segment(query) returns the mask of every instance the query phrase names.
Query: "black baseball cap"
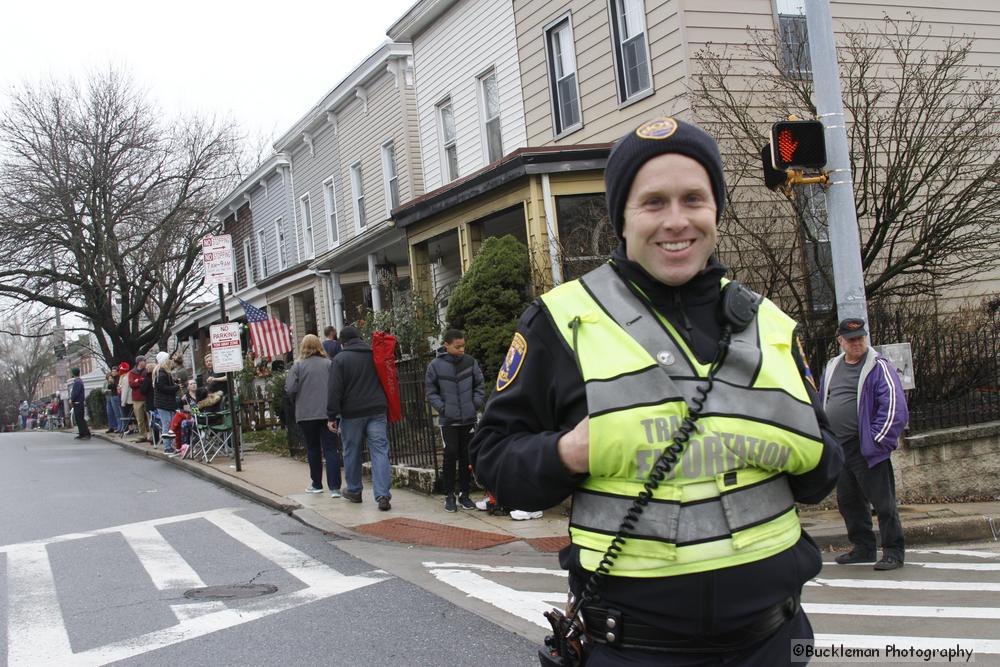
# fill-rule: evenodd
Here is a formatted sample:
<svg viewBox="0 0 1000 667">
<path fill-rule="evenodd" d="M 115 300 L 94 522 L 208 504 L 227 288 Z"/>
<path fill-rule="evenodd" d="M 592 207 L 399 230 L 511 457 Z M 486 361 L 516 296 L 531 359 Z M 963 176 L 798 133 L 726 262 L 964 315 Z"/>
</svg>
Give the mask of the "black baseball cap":
<svg viewBox="0 0 1000 667">
<path fill-rule="evenodd" d="M 845 339 L 852 339 L 867 335 L 865 321 L 859 318 L 846 318 L 839 323 L 837 331 L 837 335 Z"/>
</svg>

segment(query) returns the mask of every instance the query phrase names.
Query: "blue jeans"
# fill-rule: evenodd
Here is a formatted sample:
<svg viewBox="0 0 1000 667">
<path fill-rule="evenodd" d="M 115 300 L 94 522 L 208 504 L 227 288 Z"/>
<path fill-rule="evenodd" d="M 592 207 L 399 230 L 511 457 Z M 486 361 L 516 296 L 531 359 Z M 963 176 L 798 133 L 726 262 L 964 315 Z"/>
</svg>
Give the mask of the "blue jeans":
<svg viewBox="0 0 1000 667">
<path fill-rule="evenodd" d="M 174 436 L 168 437 L 165 435 L 170 427 L 175 411 L 157 408 L 157 412 L 159 416 L 161 427 L 160 438 L 164 448 L 164 452 L 168 453 L 174 451 Z"/>
<path fill-rule="evenodd" d="M 386 413 L 356 418 L 341 418 L 340 428 L 344 451 L 344 474 L 347 491 L 351 493 L 359 493 L 363 490 L 362 479 L 362 459 L 361 452 L 362 442 L 367 439 L 372 471 L 372 482 L 376 499 L 381 496 L 391 498 L 391 474 L 389 460 L 389 445 L 387 435 L 387 420 Z"/>
<path fill-rule="evenodd" d="M 106 408 L 108 419 L 108 429 L 115 431 L 119 430 L 121 417 L 121 408 L 120 397 L 112 395 L 112 396 L 107 397 Z"/>
</svg>

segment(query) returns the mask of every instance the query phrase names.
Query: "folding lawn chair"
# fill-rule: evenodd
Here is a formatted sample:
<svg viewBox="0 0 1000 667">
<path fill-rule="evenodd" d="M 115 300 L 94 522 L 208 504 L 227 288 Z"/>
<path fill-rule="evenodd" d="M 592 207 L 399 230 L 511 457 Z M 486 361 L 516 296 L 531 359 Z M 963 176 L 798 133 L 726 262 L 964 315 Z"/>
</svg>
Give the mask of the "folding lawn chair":
<svg viewBox="0 0 1000 667">
<path fill-rule="evenodd" d="M 226 411 L 212 412 L 204 412 L 199 410 L 194 412 L 195 419 L 192 434 L 192 443 L 189 449 L 189 457 L 194 458 L 200 458 L 207 463 L 212 462 L 217 455 L 231 456 L 233 443 L 233 425 L 230 412 Z"/>
</svg>

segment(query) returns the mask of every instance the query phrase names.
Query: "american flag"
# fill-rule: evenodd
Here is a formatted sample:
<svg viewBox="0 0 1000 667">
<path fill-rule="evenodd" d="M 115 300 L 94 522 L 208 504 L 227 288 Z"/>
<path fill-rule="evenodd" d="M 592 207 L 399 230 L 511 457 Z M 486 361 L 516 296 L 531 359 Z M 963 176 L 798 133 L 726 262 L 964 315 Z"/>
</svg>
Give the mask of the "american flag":
<svg viewBox="0 0 1000 667">
<path fill-rule="evenodd" d="M 256 356 L 273 358 L 292 350 L 292 342 L 290 328 L 278 320 L 270 318 L 260 309 L 253 306 L 242 299 L 238 299 L 245 312 L 246 321 L 249 326 L 253 350 Z"/>
</svg>

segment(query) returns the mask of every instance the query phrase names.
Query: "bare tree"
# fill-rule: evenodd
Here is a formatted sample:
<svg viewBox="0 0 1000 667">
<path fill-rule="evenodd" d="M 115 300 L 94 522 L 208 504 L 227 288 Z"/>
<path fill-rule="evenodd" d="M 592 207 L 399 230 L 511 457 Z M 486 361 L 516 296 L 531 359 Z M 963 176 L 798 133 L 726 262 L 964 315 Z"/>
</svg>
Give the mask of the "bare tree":
<svg viewBox="0 0 1000 667">
<path fill-rule="evenodd" d="M 32 400 L 42 380 L 53 368 L 55 361 L 52 348 L 51 331 L 40 330 L 34 322 L 20 319 L 7 320 L 0 329 L 0 382 L 16 393 L 15 401 Z"/>
<path fill-rule="evenodd" d="M 7 111 L 0 121 L 0 244 L 5 250 L 0 259 L 0 294 L 22 304 L 37 303 L 75 313 L 90 325 L 103 357 L 110 364 L 131 358 L 164 338 L 173 321 L 183 312 L 201 286 L 200 238 L 217 226 L 208 213 L 239 176 L 240 140 L 232 124 L 193 116 L 166 123 L 127 74 L 111 70 L 91 76 L 83 88 L 73 83 L 26 84 L 12 91 Z"/>
<path fill-rule="evenodd" d="M 838 46 L 867 295 L 873 301 L 895 301 L 910 297 L 932 297 L 1000 264 L 1000 228 L 994 223 L 1000 213 L 1000 84 L 994 74 L 967 65 L 974 41 L 968 37 L 932 37 L 921 21 L 911 15 L 907 20 L 884 19 L 877 29 L 861 28 L 846 31 Z M 714 129 L 725 152 L 731 202 L 724 221 L 730 228 L 723 247 L 723 255 L 743 280 L 777 298 L 801 321 L 824 327 L 833 312 L 814 312 L 818 292 L 830 292 L 832 283 L 825 239 L 825 217 L 816 213 L 817 192 L 800 192 L 790 202 L 766 190 L 761 183 L 760 148 L 766 141 L 770 124 L 793 113 L 810 119 L 816 115 L 805 40 L 781 32 L 750 30 L 747 46 L 720 50 L 711 46 L 698 53 L 690 98 L 696 119 Z"/>
</svg>

